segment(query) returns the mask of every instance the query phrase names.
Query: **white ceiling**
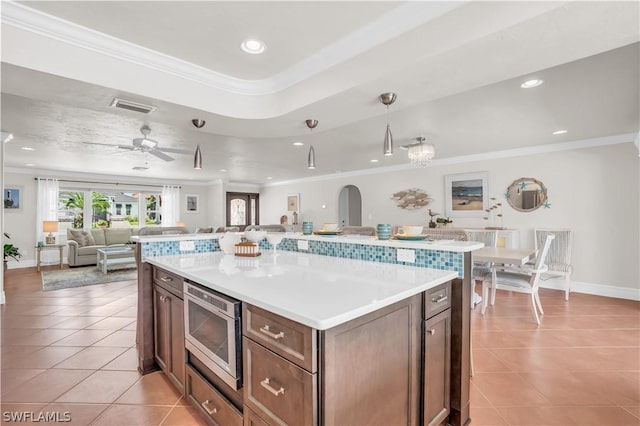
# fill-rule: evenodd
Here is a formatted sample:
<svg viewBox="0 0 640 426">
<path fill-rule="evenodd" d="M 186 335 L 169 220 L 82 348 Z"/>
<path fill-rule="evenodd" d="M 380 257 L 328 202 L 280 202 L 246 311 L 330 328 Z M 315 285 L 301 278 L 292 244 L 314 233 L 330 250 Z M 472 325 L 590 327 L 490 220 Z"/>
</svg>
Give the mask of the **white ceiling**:
<svg viewBox="0 0 640 426">
<path fill-rule="evenodd" d="M 406 153 L 397 148 L 422 134 L 434 145 L 439 159 L 638 132 L 640 111 L 640 32 L 638 2 L 416 2 L 49 2 L 2 3 L 2 130 L 12 132 L 16 138 L 6 145 L 6 167 L 70 171 L 182 180 L 208 181 L 219 178 L 257 184 L 333 173 L 407 164 Z M 200 143 L 205 168 L 193 171 L 191 155 L 172 154 L 177 160 L 167 163 L 147 154 L 82 143 L 129 144 L 145 123 L 161 147 L 193 150 Z M 387 119 L 385 107 L 375 98 L 387 90 L 399 95 L 388 115 L 397 149 L 393 157 L 382 157 L 382 142 Z M 117 96 L 153 105 L 158 109 L 148 116 L 107 106 Z M 267 43 L 267 52 L 258 56 L 246 55 L 238 44 L 249 35 Z M 534 89 L 520 89 L 520 83 L 530 77 L 542 78 L 546 83 Z M 308 145 L 315 145 L 317 170 L 306 170 Z M 208 123 L 200 131 L 191 126 L 191 118 L 204 118 Z M 303 125 L 307 117 L 320 120 L 313 133 Z M 551 136 L 552 130 L 567 129 L 566 135 Z M 149 166 L 146 172 L 132 171 L 132 166 Z M 304 141 L 304 147 L 292 147 L 292 141 Z"/>
</svg>

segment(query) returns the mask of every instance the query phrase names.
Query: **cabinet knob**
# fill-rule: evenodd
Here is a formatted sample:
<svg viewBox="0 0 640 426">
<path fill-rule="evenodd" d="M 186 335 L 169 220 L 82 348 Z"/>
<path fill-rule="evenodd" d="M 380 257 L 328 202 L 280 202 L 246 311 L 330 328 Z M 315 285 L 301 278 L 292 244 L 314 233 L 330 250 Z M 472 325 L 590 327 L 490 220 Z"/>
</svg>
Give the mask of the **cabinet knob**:
<svg viewBox="0 0 640 426">
<path fill-rule="evenodd" d="M 281 385 L 278 390 L 271 386 L 271 382 L 269 378 L 265 378 L 264 380 L 260 382 L 261 386 L 268 390 L 271 393 L 276 396 L 283 395 L 285 392 L 285 390 Z"/>
<path fill-rule="evenodd" d="M 435 329 L 430 329 L 426 331 L 428 332 L 427 333 L 431 334 L 429 335 L 434 335 L 436 331 Z"/>
<path fill-rule="evenodd" d="M 205 400 L 205 401 L 201 403 L 201 405 L 209 415 L 212 415 L 218 412 L 218 409 L 216 408 L 209 408 L 209 404 L 212 403 L 208 400 Z"/>
</svg>

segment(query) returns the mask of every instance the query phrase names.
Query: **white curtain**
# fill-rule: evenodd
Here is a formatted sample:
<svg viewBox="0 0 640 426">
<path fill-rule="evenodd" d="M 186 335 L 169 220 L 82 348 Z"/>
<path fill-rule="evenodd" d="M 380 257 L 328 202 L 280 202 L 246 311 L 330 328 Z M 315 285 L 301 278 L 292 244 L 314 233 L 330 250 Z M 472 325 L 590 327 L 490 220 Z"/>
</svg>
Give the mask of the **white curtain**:
<svg viewBox="0 0 640 426">
<path fill-rule="evenodd" d="M 180 219 L 180 187 L 176 186 L 163 186 L 161 197 L 161 222 L 162 226 L 176 226 L 176 224 Z"/>
<path fill-rule="evenodd" d="M 38 178 L 37 183 L 37 196 L 36 219 L 36 242 L 45 240 L 46 233 L 43 232 L 43 221 L 58 221 L 58 209 L 59 183 L 57 179 L 50 179 Z M 48 250 L 42 252 L 43 261 L 50 261 L 49 257 L 56 257 L 58 252 L 55 250 Z"/>
</svg>

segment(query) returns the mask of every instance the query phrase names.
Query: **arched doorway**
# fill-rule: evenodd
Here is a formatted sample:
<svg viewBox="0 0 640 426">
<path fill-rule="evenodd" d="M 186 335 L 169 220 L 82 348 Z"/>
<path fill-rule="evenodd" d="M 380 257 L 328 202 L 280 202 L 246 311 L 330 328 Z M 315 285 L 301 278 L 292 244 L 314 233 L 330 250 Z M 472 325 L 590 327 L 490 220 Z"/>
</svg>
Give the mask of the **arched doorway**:
<svg viewBox="0 0 640 426">
<path fill-rule="evenodd" d="M 339 226 L 362 226 L 362 203 L 361 194 L 358 188 L 353 185 L 348 185 L 343 187 L 339 195 Z"/>
</svg>

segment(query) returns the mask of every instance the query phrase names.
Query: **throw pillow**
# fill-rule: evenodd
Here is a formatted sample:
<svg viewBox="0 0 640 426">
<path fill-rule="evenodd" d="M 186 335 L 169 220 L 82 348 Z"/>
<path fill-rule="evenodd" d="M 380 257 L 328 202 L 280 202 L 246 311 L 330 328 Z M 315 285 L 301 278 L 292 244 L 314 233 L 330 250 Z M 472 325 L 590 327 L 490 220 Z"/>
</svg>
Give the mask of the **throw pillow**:
<svg viewBox="0 0 640 426">
<path fill-rule="evenodd" d="M 195 233 L 213 233 L 213 227 L 209 227 L 203 228 L 198 227 L 195 229 Z"/>
<path fill-rule="evenodd" d="M 89 231 L 81 230 L 69 230 L 73 238 L 78 244 L 79 247 L 82 247 L 94 245 L 96 244 L 92 235 Z"/>
</svg>

